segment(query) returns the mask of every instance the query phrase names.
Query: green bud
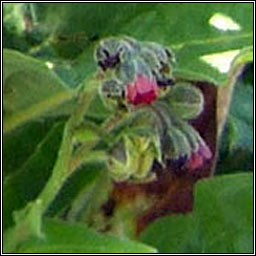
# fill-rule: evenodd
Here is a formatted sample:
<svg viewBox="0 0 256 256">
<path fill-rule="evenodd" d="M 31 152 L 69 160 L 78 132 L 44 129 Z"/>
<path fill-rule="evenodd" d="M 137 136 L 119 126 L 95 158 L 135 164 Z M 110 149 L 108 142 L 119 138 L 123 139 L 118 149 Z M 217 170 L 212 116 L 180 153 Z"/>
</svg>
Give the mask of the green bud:
<svg viewBox="0 0 256 256">
<path fill-rule="evenodd" d="M 146 136 L 137 136 L 135 135 L 131 136 L 124 135 L 122 145 L 121 144 L 117 147 L 110 157 L 109 166 L 109 170 L 110 174 L 115 181 L 119 182 L 124 181 L 134 183 L 143 183 L 154 180 L 155 174 L 150 172 L 151 170 L 154 159 L 158 159 L 159 162 L 161 162 L 161 155 L 160 144 L 159 140 L 154 136 L 144 137 Z M 122 150 L 119 146 L 121 145 Z"/>
<path fill-rule="evenodd" d="M 186 136 L 183 132 L 178 129 L 174 127 L 173 127 L 169 129 L 167 133 L 166 140 L 164 143 L 165 147 L 165 149 L 164 151 L 168 158 L 175 159 L 186 156 L 190 156 L 191 152 L 191 147 L 189 142 Z"/>
<path fill-rule="evenodd" d="M 176 114 L 179 118 L 187 120 L 192 119 L 196 117 L 202 112 L 204 103 L 204 100 L 202 92 L 197 88 L 187 83 L 179 83 L 174 86 L 166 96 L 165 98 L 172 111 Z"/>
</svg>

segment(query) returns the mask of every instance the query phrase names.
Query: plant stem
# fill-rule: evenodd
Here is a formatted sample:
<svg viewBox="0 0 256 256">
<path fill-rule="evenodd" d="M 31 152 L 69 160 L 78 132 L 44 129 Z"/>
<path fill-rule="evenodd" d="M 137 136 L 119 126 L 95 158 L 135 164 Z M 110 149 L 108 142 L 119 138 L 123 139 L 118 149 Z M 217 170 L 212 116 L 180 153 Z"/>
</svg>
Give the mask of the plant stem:
<svg viewBox="0 0 256 256">
<path fill-rule="evenodd" d="M 91 101 L 94 97 L 96 95 L 97 91 L 98 84 L 94 77 L 86 80 L 86 91 L 82 92 L 81 96 L 78 100 L 76 109 L 66 124 L 64 130 L 63 137 L 59 152 L 58 157 L 53 170 L 52 175 L 49 180 L 45 187 L 41 193 L 38 198 L 42 204 L 42 215 L 46 211 L 48 206 L 52 201 L 65 181 L 70 174 L 70 170 L 69 172 L 71 162 L 73 145 L 72 146 L 73 132 L 75 127 L 79 125 L 87 111 L 90 105 Z"/>
<path fill-rule="evenodd" d="M 39 237 L 43 236 L 41 228 L 42 217 L 50 204 L 54 199 L 67 178 L 70 174 L 70 167 L 72 158 L 73 142 L 73 136 L 74 128 L 79 125 L 89 108 L 91 101 L 97 93 L 98 82 L 93 76 L 85 81 L 86 85 L 85 90 L 82 91 L 77 103 L 75 110 L 67 122 L 64 129 L 62 141 L 56 162 L 53 169 L 52 174 L 43 190 L 35 201 L 29 203 L 22 209 L 14 213 L 16 225 L 11 234 L 12 243 L 5 250 L 9 252 L 15 251 L 20 243 L 29 237 L 34 236 Z"/>
</svg>

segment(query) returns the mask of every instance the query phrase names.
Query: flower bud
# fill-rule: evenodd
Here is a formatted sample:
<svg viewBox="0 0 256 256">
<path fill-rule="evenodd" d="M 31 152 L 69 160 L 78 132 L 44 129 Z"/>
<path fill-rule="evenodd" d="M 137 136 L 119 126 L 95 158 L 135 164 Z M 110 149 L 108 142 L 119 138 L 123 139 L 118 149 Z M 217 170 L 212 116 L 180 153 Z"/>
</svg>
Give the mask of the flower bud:
<svg viewBox="0 0 256 256">
<path fill-rule="evenodd" d="M 144 75 L 140 74 L 139 74 L 133 83 L 128 84 L 126 87 L 126 98 L 128 102 L 134 105 L 146 104 L 150 104 L 152 102 L 157 99 L 158 93 L 158 88 L 155 80 L 151 80 Z"/>
<path fill-rule="evenodd" d="M 124 181 L 129 182 L 138 182 L 142 183 L 154 180 L 156 174 L 151 172 L 153 161 L 156 159 L 161 162 L 160 144 L 158 140 L 155 136 L 150 136 L 148 137 L 135 135 L 123 136 L 123 142 L 120 142 L 111 154 L 109 164 L 109 170 L 110 174 L 115 181 L 120 182 Z"/>
</svg>

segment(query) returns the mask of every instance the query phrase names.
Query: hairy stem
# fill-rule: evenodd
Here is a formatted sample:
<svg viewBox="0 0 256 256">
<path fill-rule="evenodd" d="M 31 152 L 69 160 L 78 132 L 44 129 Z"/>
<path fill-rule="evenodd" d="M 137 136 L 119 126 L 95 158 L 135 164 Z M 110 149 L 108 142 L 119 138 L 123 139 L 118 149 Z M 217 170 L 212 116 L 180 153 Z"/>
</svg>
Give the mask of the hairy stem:
<svg viewBox="0 0 256 256">
<path fill-rule="evenodd" d="M 9 252 L 13 252 L 17 249 L 19 244 L 30 236 L 42 237 L 43 235 L 41 229 L 42 217 L 50 204 L 54 199 L 67 178 L 70 174 L 70 169 L 72 157 L 73 143 L 73 134 L 75 127 L 79 125 L 87 111 L 93 98 L 97 92 L 98 82 L 93 76 L 85 81 L 86 85 L 85 90 L 81 91 L 81 93 L 77 103 L 76 109 L 67 122 L 64 129 L 62 141 L 56 162 L 53 169 L 52 174 L 44 188 L 36 200 L 27 204 L 25 208 L 14 213 L 14 216 L 16 224 L 11 236 L 12 243 L 5 250 Z"/>
</svg>

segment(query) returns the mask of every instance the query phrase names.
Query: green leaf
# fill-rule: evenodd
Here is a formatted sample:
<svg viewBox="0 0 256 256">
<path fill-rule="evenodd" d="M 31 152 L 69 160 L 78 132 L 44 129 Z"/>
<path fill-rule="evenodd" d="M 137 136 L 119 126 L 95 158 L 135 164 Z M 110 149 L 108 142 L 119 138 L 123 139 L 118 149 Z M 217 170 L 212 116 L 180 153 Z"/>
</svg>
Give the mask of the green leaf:
<svg viewBox="0 0 256 256">
<path fill-rule="evenodd" d="M 5 38 L 3 41 L 3 47 L 5 48 L 9 48 L 18 49 L 22 51 L 26 51 L 28 49 L 29 45 L 29 44 L 26 39 L 25 34 L 26 27 L 26 23 L 24 18 L 26 9 L 26 3 L 20 3 L 16 4 L 12 3 L 4 3 L 3 6 L 3 37 Z"/>
<path fill-rule="evenodd" d="M 169 8 L 165 7 L 165 20 L 169 17 L 173 17 L 173 21 L 169 24 L 166 37 L 170 40 L 169 44 L 173 49 L 176 55 L 177 64 L 174 76 L 181 76 L 187 79 L 191 76 L 191 79 L 203 80 L 214 83 L 216 85 L 220 85 L 224 83 L 228 77 L 228 73 L 231 69 L 234 58 L 247 47 L 252 46 L 252 4 L 226 3 L 196 3 L 192 4 L 169 4 Z M 227 28 L 233 28 L 225 30 L 217 27 L 220 22 L 223 25 L 227 25 Z M 231 26 L 226 19 L 231 19 L 236 25 Z M 248 12 L 248 16 L 243 14 Z M 164 9 L 164 3 L 161 7 Z"/>
<path fill-rule="evenodd" d="M 35 118 L 47 113 L 47 112 L 52 110 L 61 104 L 71 99 L 74 95 L 72 91 L 68 90 L 60 80 L 44 63 L 15 51 L 11 50 L 4 50 L 4 54 L 3 58 L 4 62 L 3 83 L 3 107 L 4 111 L 3 130 L 5 132 L 9 131 L 24 122 Z"/>
<path fill-rule="evenodd" d="M 244 71 L 244 73 L 235 85 L 233 95 L 231 102 L 229 114 L 227 118 L 227 122 L 224 129 L 221 140 L 220 151 L 219 159 L 217 167 L 217 173 L 223 173 L 227 171 L 232 172 L 236 172 L 242 169 L 245 171 L 249 171 L 253 170 L 253 160 L 254 156 L 253 151 L 253 134 L 254 132 L 253 115 L 253 67 L 251 64 L 248 69 Z"/>
<path fill-rule="evenodd" d="M 3 138 L 3 172 L 4 178 L 11 174 L 15 173 L 15 171 L 20 169 L 24 162 L 29 158 L 31 154 L 33 154 L 36 149 L 37 145 L 42 141 L 49 131 L 53 125 L 56 120 L 48 119 L 44 120 L 29 122 L 15 129 L 11 132 L 4 135 Z"/>
<path fill-rule="evenodd" d="M 80 221 L 94 227 L 97 230 L 102 230 L 106 228 L 105 224 L 101 209 L 102 205 L 108 200 L 109 195 L 112 188 L 112 183 L 105 166 L 105 170 L 99 173 L 99 174 L 93 183 L 89 184 L 83 188 L 73 201 L 68 213 L 67 219 L 71 221 Z"/>
<path fill-rule="evenodd" d="M 45 235 L 45 238 L 40 240 L 38 239 L 32 239 L 22 244 L 22 245 L 18 252 L 21 253 L 156 253 L 156 249 L 138 242 L 132 241 L 127 239 L 123 239 L 107 235 L 100 234 L 93 231 L 89 229 L 84 225 L 79 223 L 67 223 L 57 220 L 45 219 L 43 227 L 43 231 Z"/>
<path fill-rule="evenodd" d="M 230 117 L 235 123 L 237 130 L 238 136 L 237 141 L 235 146 L 231 146 L 231 150 L 234 150 L 234 147 L 239 148 L 246 148 L 252 152 L 253 152 L 253 96 L 253 88 L 251 85 L 237 84 L 237 88 L 235 89 L 235 93 L 231 103 Z"/>
<path fill-rule="evenodd" d="M 3 216 L 4 216 L 3 227 L 6 228 L 13 225 L 13 219 L 12 214 L 14 210 L 18 210 L 26 205 L 26 203 L 36 198 L 36 197 L 44 186 L 50 175 L 57 156 L 58 151 L 62 136 L 63 122 L 55 124 L 47 135 L 37 146 L 34 152 L 13 175 L 8 176 L 4 181 L 3 186 L 3 199 L 4 203 Z"/>
<path fill-rule="evenodd" d="M 204 80 L 218 85 L 226 83 L 232 74 L 232 69 L 253 60 L 253 3 L 116 3 L 45 3 L 27 4 L 5 4 L 4 17 L 4 46 L 22 51 L 34 56 L 35 58 L 10 50 L 4 50 L 4 132 L 11 131 L 5 139 L 5 169 L 9 175 L 4 184 L 4 228 L 8 227 L 13 223 L 12 212 L 21 208 L 29 201 L 35 199 L 47 181 L 55 161 L 61 138 L 62 124 L 57 124 L 43 140 L 44 134 L 31 127 L 24 128 L 19 125 L 42 116 L 69 114 L 73 104 L 69 100 L 74 98 L 74 94 L 64 86 L 75 87 L 97 69 L 93 56 L 93 50 L 97 42 L 107 36 L 126 34 L 142 41 L 155 41 L 172 48 L 176 56 L 177 63 L 173 70 L 176 80 Z M 246 228 L 230 239 L 231 224 L 223 223 L 226 218 L 216 217 L 220 222 L 216 222 L 217 229 L 225 235 L 221 241 L 212 240 L 211 244 L 207 242 L 209 230 L 202 224 L 208 211 L 199 218 L 199 214 L 193 213 L 192 217 L 184 216 L 177 216 L 177 222 L 184 223 L 185 227 L 181 226 L 173 229 L 173 240 L 166 242 L 165 246 L 180 247 L 175 251 L 199 252 L 210 251 L 219 244 L 219 250 L 228 251 L 251 251 L 252 236 Z M 237 111 L 232 114 L 234 118 L 230 119 L 233 126 L 228 147 L 234 158 L 238 157 L 241 148 L 248 148 L 250 152 L 248 163 L 252 164 L 251 151 L 252 141 L 251 106 L 244 104 L 253 91 L 248 89 L 242 103 L 246 108 L 242 110 L 237 103 Z M 52 216 L 59 213 L 73 202 L 74 198 L 88 182 L 94 181 L 94 175 L 78 172 L 76 176 L 72 176 L 64 186 L 67 190 L 68 196 L 62 191 L 53 203 Z M 99 99 L 95 98 L 86 117 L 100 123 L 110 114 Z M 154 234 L 153 242 L 166 238 L 171 231 L 165 232 L 169 219 L 168 217 L 160 236 Z M 199 112 L 198 108 L 191 109 L 187 107 L 189 118 Z M 225 30 L 218 28 L 218 20 L 229 29 Z M 229 201 L 225 199 L 225 205 L 220 204 L 226 212 L 231 210 L 225 208 Z M 234 208 L 230 215 L 239 214 L 239 209 Z M 185 246 L 182 239 L 185 231 L 187 236 Z M 210 186 L 209 194 L 214 192 L 215 185 Z M 19 150 L 15 150 L 15 144 L 22 143 Z M 60 247 L 53 245 L 53 249 L 58 252 Z M 239 191 L 239 183 L 233 190 Z M 31 131 L 31 137 L 24 136 Z M 28 145 L 23 147 L 25 139 Z M 237 228 L 236 223 L 231 227 Z M 64 243 L 62 249 L 68 244 Z M 175 216 L 171 220 L 175 222 Z M 240 95 L 239 100 L 244 97 Z M 21 136 L 18 141 L 17 136 Z"/>
<path fill-rule="evenodd" d="M 93 58 L 93 49 L 95 42 L 107 36 L 126 35 L 131 36 L 143 41 L 154 41 L 172 48 L 176 56 L 177 64 L 174 69 L 174 75 L 184 79 L 203 80 L 219 85 L 226 81 L 234 59 L 240 54 L 240 65 L 252 60 L 252 55 L 243 51 L 253 46 L 253 3 L 247 3 L 122 3 L 94 3 L 42 4 L 33 4 L 39 10 L 38 17 L 39 26 L 46 28 L 51 36 L 49 42 L 48 48 L 54 48 L 55 55 L 74 60 L 67 69 L 60 67 L 58 74 L 66 81 L 72 80 L 72 84 L 76 84 L 96 68 Z M 40 47 L 33 53 L 42 56 L 46 49 Z M 48 57 L 53 60 L 56 56 Z M 242 57 L 243 53 L 246 57 Z"/>
<path fill-rule="evenodd" d="M 94 183 L 105 167 L 104 163 L 98 162 L 93 162 L 82 166 L 72 174 L 71 175 L 67 180 L 54 200 L 48 209 L 46 213 L 47 216 L 54 216 L 60 213 L 72 204 L 73 199 L 74 200 L 81 190 L 84 190 L 92 184 Z"/>
<path fill-rule="evenodd" d="M 179 215 L 162 218 L 157 220 L 144 231 L 141 236 L 141 241 L 156 247 L 160 253 L 253 253 L 253 174 L 238 174 L 233 175 L 220 176 L 205 180 L 199 182 L 196 187 L 195 200 L 195 204 L 193 212 L 187 215 Z"/>
</svg>

